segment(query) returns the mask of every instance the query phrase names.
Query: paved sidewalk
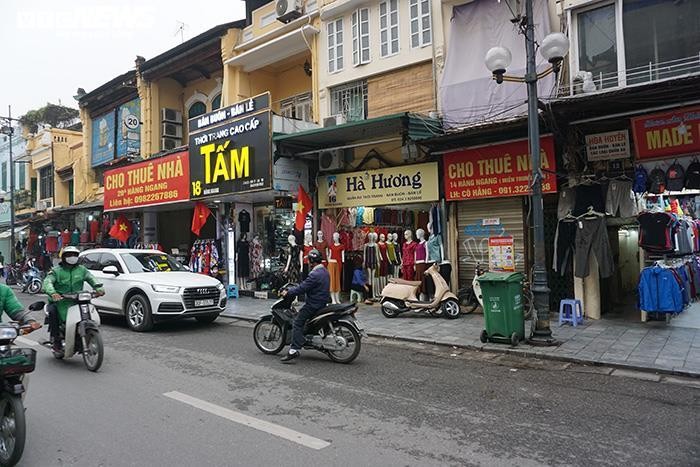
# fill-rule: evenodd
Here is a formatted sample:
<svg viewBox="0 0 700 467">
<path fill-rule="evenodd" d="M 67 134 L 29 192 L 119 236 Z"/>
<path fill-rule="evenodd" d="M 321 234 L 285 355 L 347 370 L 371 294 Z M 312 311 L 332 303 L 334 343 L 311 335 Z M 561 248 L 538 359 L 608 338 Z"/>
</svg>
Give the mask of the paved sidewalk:
<svg viewBox="0 0 700 467">
<path fill-rule="evenodd" d="M 700 329 L 669 326 L 664 322 L 637 323 L 612 320 L 589 320 L 575 328 L 570 325 L 559 327 L 556 321 L 552 320 L 552 332 L 561 345 L 554 347 L 534 347 L 522 342 L 517 348 L 506 344 L 480 343 L 479 336 L 483 328 L 483 316 L 479 314 L 463 315 L 458 319 L 452 320 L 416 314 L 405 314 L 393 319 L 388 319 L 383 316 L 378 305 L 361 305 L 357 316 L 367 333 L 372 336 L 474 349 L 509 353 L 524 356 L 536 356 L 541 358 L 582 363 L 606 365 L 664 373 L 700 377 Z M 245 298 L 231 299 L 223 316 L 248 320 L 255 320 L 268 312 L 272 300 Z M 529 321 L 526 325 L 526 335 L 529 328 Z"/>
</svg>

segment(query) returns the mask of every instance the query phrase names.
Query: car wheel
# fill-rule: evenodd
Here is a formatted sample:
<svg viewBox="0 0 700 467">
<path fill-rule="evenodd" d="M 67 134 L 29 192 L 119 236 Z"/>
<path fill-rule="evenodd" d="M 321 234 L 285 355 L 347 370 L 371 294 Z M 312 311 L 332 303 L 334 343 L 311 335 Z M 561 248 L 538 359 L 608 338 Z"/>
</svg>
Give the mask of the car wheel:
<svg viewBox="0 0 700 467">
<path fill-rule="evenodd" d="M 215 313 L 207 315 L 197 316 L 194 318 L 200 323 L 205 324 L 209 324 L 213 322 L 218 318 L 219 314 L 220 313 Z"/>
<path fill-rule="evenodd" d="M 141 294 L 136 294 L 129 299 L 126 306 L 126 320 L 130 329 L 137 332 L 143 332 L 150 331 L 153 327 L 153 323 L 150 304 L 148 298 Z"/>
</svg>

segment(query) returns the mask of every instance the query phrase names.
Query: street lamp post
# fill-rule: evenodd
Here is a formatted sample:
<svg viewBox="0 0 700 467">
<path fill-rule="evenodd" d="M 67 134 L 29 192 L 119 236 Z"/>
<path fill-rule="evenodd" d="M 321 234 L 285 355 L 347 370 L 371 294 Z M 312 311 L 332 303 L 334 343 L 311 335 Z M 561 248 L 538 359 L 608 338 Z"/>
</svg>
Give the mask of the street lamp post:
<svg viewBox="0 0 700 467">
<path fill-rule="evenodd" d="M 8 116 L 3 118 L 8 121 L 8 125 L 2 128 L 2 132 L 8 135 L 9 139 L 9 165 L 10 187 L 10 264 L 14 265 L 16 260 L 15 241 L 15 230 L 14 187 L 14 172 L 13 149 L 13 141 L 14 129 L 12 125 L 15 120 L 12 118 L 11 109 L 11 105 L 8 105 Z"/>
<path fill-rule="evenodd" d="M 539 47 L 541 55 L 552 64 L 550 70 L 537 74 L 535 47 L 533 12 L 533 0 L 525 0 L 525 17 L 520 20 L 521 27 L 524 31 L 526 46 L 526 73 L 524 77 L 512 77 L 504 74 L 513 59 L 511 53 L 506 47 L 494 47 L 487 52 L 485 59 L 486 66 L 493 74 L 495 81 L 500 84 L 504 81 L 527 83 L 528 107 L 528 137 L 532 163 L 532 193 L 531 198 L 534 229 L 534 258 L 532 288 L 535 310 L 535 327 L 530 338 L 531 344 L 550 345 L 554 343 L 550 326 L 549 313 L 549 289 L 548 285 L 545 254 L 544 221 L 542 191 L 542 179 L 537 88 L 538 79 L 552 72 L 558 73 L 562 61 L 569 48 L 569 39 L 563 33 L 554 33 L 547 36 Z"/>
</svg>

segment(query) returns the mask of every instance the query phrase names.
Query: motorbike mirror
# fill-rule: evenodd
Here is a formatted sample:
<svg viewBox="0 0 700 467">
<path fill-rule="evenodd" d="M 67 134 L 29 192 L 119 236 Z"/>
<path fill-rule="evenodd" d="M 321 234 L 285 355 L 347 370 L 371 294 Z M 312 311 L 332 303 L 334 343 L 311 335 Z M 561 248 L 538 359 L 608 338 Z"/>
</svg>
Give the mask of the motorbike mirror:
<svg viewBox="0 0 700 467">
<path fill-rule="evenodd" d="M 45 302 L 43 301 L 39 301 L 32 303 L 28 308 L 29 310 L 34 311 L 42 310 L 44 308 L 45 304 Z"/>
<path fill-rule="evenodd" d="M 110 274 L 116 276 L 120 275 L 119 274 L 119 271 L 118 271 L 116 266 L 112 265 L 110 265 L 103 268 L 102 272 L 106 274 Z"/>
</svg>

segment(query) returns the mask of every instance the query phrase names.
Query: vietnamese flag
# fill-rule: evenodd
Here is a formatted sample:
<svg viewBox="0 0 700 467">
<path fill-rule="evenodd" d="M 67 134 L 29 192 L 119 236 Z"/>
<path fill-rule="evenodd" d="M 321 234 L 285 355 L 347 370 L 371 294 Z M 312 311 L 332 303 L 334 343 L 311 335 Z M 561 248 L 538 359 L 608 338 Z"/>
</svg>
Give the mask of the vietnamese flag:
<svg viewBox="0 0 700 467">
<path fill-rule="evenodd" d="M 122 214 L 121 214 L 115 223 L 110 230 L 109 233 L 110 236 L 124 243 L 126 243 L 128 239 L 132 233 L 132 225 L 130 221 Z"/>
<path fill-rule="evenodd" d="M 206 224 L 208 217 L 212 214 L 209 208 L 205 204 L 200 202 L 196 202 L 191 227 L 192 232 L 199 236 L 202 228 Z"/>
<path fill-rule="evenodd" d="M 295 229 L 298 231 L 303 231 L 306 222 L 306 218 L 307 214 L 311 211 L 312 207 L 312 202 L 310 198 L 301 185 L 299 185 L 299 188 L 297 204 L 295 222 Z"/>
</svg>

